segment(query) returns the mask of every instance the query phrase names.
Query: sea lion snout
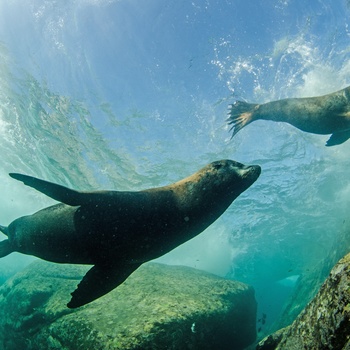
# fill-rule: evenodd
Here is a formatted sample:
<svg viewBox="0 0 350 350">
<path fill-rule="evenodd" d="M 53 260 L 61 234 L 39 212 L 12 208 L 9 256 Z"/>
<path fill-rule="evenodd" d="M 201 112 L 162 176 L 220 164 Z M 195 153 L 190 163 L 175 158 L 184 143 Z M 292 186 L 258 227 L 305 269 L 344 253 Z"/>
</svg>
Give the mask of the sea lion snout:
<svg viewBox="0 0 350 350">
<path fill-rule="evenodd" d="M 235 162 L 231 164 L 232 169 L 240 175 L 242 179 L 251 179 L 253 182 L 260 176 L 261 172 L 261 167 L 258 165 L 246 165 L 236 162 Z"/>
<path fill-rule="evenodd" d="M 249 165 L 251 166 L 246 166 L 246 170 L 248 175 L 253 177 L 255 181 L 260 175 L 261 173 L 261 167 L 258 165 Z"/>
<path fill-rule="evenodd" d="M 250 187 L 259 177 L 261 173 L 261 167 L 258 165 L 247 165 L 249 166 L 244 166 L 239 172 L 242 180 L 243 186 L 246 186 L 246 188 Z"/>
</svg>

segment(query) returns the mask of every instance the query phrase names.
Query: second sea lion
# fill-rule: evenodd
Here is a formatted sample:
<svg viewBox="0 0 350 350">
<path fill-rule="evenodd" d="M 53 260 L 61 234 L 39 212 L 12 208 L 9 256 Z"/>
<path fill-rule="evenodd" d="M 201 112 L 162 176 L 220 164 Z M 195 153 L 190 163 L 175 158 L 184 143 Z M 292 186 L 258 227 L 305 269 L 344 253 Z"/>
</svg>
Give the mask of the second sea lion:
<svg viewBox="0 0 350 350">
<path fill-rule="evenodd" d="M 262 104 L 254 104 L 238 101 L 231 105 L 228 115 L 228 122 L 232 127 L 233 132 L 232 137 L 241 129 L 252 122 L 258 120 L 269 120 L 279 122 L 286 122 L 303 131 L 316 134 L 332 134 L 325 146 L 331 146 L 338 145 L 346 141 L 350 136 L 350 87 L 346 88 L 333 93 L 321 96 L 304 98 L 290 98 L 278 100 Z"/>
</svg>

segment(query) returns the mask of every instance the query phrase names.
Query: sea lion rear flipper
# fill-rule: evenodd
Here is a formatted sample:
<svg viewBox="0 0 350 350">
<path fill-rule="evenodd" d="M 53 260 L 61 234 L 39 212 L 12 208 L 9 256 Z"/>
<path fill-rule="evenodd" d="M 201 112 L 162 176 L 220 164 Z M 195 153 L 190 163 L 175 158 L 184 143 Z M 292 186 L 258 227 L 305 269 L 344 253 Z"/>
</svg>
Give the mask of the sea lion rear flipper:
<svg viewBox="0 0 350 350">
<path fill-rule="evenodd" d="M 245 126 L 252 122 L 254 120 L 253 113 L 257 108 L 258 104 L 253 104 L 242 101 L 236 101 L 235 103 L 229 106 L 229 111 L 227 120 L 229 125 L 231 125 L 230 131 L 233 130 L 231 138 L 240 130 Z"/>
<path fill-rule="evenodd" d="M 13 250 L 10 243 L 8 239 L 6 239 L 0 242 L 0 258 L 4 257 L 13 252 Z"/>
<path fill-rule="evenodd" d="M 83 193 L 60 185 L 43 180 L 31 176 L 15 173 L 8 174 L 13 178 L 17 180 L 21 181 L 26 185 L 32 187 L 50 197 L 56 200 L 71 206 L 75 206 L 83 204 L 84 199 Z"/>
<path fill-rule="evenodd" d="M 7 237 L 8 235 L 8 228 L 4 226 L 0 225 L 0 232 L 4 233 Z"/>
<path fill-rule="evenodd" d="M 121 265 L 112 266 L 97 265 L 93 266 L 86 274 L 75 291 L 71 293 L 72 297 L 71 301 L 66 305 L 70 308 L 77 308 L 95 300 L 109 292 L 125 281 L 128 276 L 138 268 L 142 264 L 125 264 Z"/>
<path fill-rule="evenodd" d="M 348 140 L 350 137 L 350 129 L 348 130 L 342 131 L 333 133 L 329 139 L 326 143 L 326 146 L 332 146 L 341 144 Z"/>
</svg>

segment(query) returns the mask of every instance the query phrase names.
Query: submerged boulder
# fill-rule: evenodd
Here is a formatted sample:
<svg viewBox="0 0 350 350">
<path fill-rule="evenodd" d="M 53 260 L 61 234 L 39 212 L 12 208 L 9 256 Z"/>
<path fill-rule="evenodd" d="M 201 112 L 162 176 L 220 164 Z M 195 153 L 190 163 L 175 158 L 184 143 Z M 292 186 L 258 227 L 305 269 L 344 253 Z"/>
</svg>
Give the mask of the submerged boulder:
<svg viewBox="0 0 350 350">
<path fill-rule="evenodd" d="M 310 265 L 304 267 L 300 277 L 297 282 L 293 292 L 292 292 L 285 305 L 279 318 L 273 326 L 274 330 L 283 328 L 291 324 L 307 305 L 316 295 L 328 276 L 332 269 L 342 256 L 345 256 L 350 250 L 350 225 L 344 220 L 342 231 L 337 232 L 337 236 L 332 246 L 330 246 L 327 254 L 316 263 L 315 261 Z"/>
<path fill-rule="evenodd" d="M 36 261 L 4 284 L 0 289 L 0 348 L 8 350 L 21 349 L 77 350 L 83 349 L 242 349 L 255 340 L 256 304 L 253 289 L 243 283 L 227 280 L 208 273 L 187 267 L 173 266 L 151 263 L 143 265 L 120 286 L 105 296 L 83 307 L 73 310 L 66 307 L 72 292 L 87 270 L 86 266 L 52 264 L 44 261 Z"/>
<path fill-rule="evenodd" d="M 267 337 L 257 345 L 257 349 L 262 350 L 270 350 L 279 349 L 283 350 L 316 349 L 332 349 L 343 350 L 350 349 L 350 254 L 348 254 L 337 263 L 331 271 L 329 276 L 315 297 L 300 314 L 291 325 Z"/>
</svg>

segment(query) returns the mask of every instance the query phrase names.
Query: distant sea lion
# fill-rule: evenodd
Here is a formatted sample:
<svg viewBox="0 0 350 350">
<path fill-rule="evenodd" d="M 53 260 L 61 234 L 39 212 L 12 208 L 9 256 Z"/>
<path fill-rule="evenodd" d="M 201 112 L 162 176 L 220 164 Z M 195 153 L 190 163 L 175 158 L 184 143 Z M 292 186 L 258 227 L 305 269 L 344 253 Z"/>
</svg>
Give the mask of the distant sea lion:
<svg viewBox="0 0 350 350">
<path fill-rule="evenodd" d="M 231 160 L 222 160 L 211 163 L 193 175 L 171 185 L 137 192 L 104 191 L 88 192 L 81 192 L 29 176 L 13 173 L 10 176 L 62 203 L 45 208 L 31 215 L 16 219 L 7 227 L 0 226 L 0 230 L 9 238 L 0 242 L 0 258 L 15 251 L 58 263 L 89 264 L 94 265 L 87 273 L 79 284 L 67 306 L 71 309 L 86 304 L 102 296 L 118 286 L 135 270 L 143 263 L 161 256 L 197 235 L 219 218 L 232 202 L 236 198 L 254 183 L 262 171 L 258 165 L 247 166 Z"/>
<path fill-rule="evenodd" d="M 332 146 L 340 144 L 346 141 L 350 136 L 350 87 L 338 91 L 327 95 L 307 98 L 291 98 L 274 101 L 263 104 L 252 104 L 241 101 L 237 101 L 230 106 L 228 121 L 232 126 L 233 132 L 232 137 L 240 130 L 251 122 L 258 120 L 270 120 L 280 122 L 286 122 L 294 126 L 303 131 L 318 134 L 332 134 L 325 146 Z"/>
</svg>

